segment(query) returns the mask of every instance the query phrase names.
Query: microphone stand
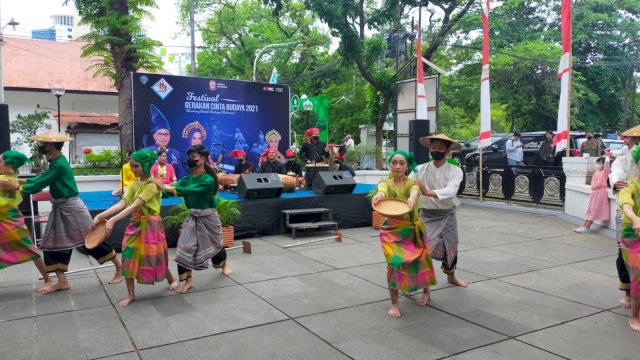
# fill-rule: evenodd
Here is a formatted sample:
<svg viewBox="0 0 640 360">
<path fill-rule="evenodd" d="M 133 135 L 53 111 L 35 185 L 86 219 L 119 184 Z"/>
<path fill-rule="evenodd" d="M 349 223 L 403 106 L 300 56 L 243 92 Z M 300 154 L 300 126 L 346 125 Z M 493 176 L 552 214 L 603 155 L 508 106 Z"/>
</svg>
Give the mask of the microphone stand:
<svg viewBox="0 0 640 360">
<path fill-rule="evenodd" d="M 120 199 L 122 199 L 124 194 L 124 174 L 123 165 L 124 167 L 123 151 L 122 138 L 121 131 L 123 127 L 132 123 L 129 121 L 104 131 L 103 134 L 112 133 L 112 131 L 117 131 L 118 136 L 119 140 L 119 146 L 120 154 L 119 152 L 120 172 L 121 172 L 120 179 L 121 190 L 120 193 Z"/>
</svg>

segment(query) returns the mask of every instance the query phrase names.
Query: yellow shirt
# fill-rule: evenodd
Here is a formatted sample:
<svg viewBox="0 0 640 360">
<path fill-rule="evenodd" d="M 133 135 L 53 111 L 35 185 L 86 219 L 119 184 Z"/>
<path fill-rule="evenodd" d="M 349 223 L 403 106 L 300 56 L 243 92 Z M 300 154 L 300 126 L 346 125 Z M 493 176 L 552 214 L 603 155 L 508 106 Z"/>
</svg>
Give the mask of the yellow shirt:
<svg viewBox="0 0 640 360">
<path fill-rule="evenodd" d="M 0 208 L 11 207 L 15 208 L 21 203 L 23 199 L 21 194 L 19 191 L 15 191 L 3 189 L 0 189 Z M 0 180 L 17 180 L 17 177 L 15 176 L 0 175 Z"/>
<path fill-rule="evenodd" d="M 122 188 L 123 184 L 125 188 L 130 186 L 136 179 L 135 175 L 134 174 L 131 170 L 130 164 L 128 162 L 123 165 L 120 174 L 121 179 L 121 183 L 118 188 Z"/>
<path fill-rule="evenodd" d="M 140 209 L 140 214 L 143 216 L 159 215 L 161 207 L 161 193 L 155 184 L 149 180 L 142 181 L 138 179 L 129 186 L 126 191 L 123 198 L 126 202 L 127 206 L 131 206 L 135 201 L 136 199 L 140 199 L 144 201 L 144 205 Z"/>
</svg>

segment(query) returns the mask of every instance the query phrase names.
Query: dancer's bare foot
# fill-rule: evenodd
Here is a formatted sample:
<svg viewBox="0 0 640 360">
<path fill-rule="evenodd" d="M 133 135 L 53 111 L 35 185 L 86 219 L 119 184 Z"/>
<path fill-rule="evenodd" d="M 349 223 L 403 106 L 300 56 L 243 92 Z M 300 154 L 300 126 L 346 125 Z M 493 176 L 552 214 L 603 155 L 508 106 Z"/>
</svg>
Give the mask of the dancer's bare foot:
<svg viewBox="0 0 640 360">
<path fill-rule="evenodd" d="M 128 306 L 128 305 L 136 300 L 135 297 L 136 296 L 129 295 L 128 297 L 124 299 L 119 302 L 119 306 L 124 307 Z"/>
<path fill-rule="evenodd" d="M 43 283 L 43 284 L 38 290 L 39 293 L 44 293 L 48 292 L 48 288 L 49 289 L 54 285 L 50 278 Z"/>
<path fill-rule="evenodd" d="M 468 285 L 463 281 L 458 278 L 453 274 L 449 274 L 448 276 L 447 274 L 448 282 L 451 284 L 461 287 L 466 288 Z"/>
<path fill-rule="evenodd" d="M 229 276 L 233 273 L 232 271 L 226 263 L 222 268 L 222 271 L 225 276 Z"/>
<path fill-rule="evenodd" d="M 176 293 L 184 294 L 185 293 L 190 289 L 194 287 L 193 284 L 193 283 L 189 277 L 189 280 L 186 281 L 184 285 L 180 286 L 176 289 Z"/>
<path fill-rule="evenodd" d="M 420 297 L 420 298 L 416 300 L 416 305 L 421 306 L 425 306 L 427 305 L 430 298 L 431 291 L 430 288 L 426 288 L 428 289 L 424 289 L 423 293 Z"/>
<path fill-rule="evenodd" d="M 123 281 L 123 277 L 122 276 L 121 271 L 117 271 L 113 278 L 107 283 L 112 284 L 117 284 Z"/>
<path fill-rule="evenodd" d="M 42 290 L 41 293 L 51 293 L 59 291 L 68 290 L 70 289 L 70 284 L 67 282 L 60 282 L 60 281 L 55 284 L 47 288 Z"/>
<path fill-rule="evenodd" d="M 620 307 L 628 309 L 629 308 L 631 308 L 632 303 L 630 297 L 628 296 L 624 296 L 619 302 Z"/>
<path fill-rule="evenodd" d="M 390 310 L 388 311 L 388 315 L 394 318 L 398 318 L 401 317 L 401 312 L 400 314 L 399 306 L 396 304 L 392 304 Z"/>
<path fill-rule="evenodd" d="M 640 319 L 636 318 L 631 318 L 629 321 L 629 322 L 631 329 L 637 332 L 640 332 Z"/>
<path fill-rule="evenodd" d="M 169 281 L 169 290 L 174 291 L 177 289 L 179 284 L 178 281 L 174 280 L 173 281 Z"/>
</svg>

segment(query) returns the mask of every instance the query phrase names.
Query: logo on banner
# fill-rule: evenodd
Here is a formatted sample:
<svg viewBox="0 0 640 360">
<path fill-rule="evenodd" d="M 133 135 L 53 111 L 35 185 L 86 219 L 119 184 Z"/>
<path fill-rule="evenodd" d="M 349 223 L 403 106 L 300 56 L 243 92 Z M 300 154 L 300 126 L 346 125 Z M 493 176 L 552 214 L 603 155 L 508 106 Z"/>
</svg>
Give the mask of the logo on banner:
<svg viewBox="0 0 640 360">
<path fill-rule="evenodd" d="M 145 86 L 148 81 L 148 77 L 145 75 L 141 75 L 139 79 L 140 82 Z"/>
<path fill-rule="evenodd" d="M 217 85 L 216 81 L 212 79 L 212 80 L 209 81 L 209 90 L 212 91 L 216 91 L 217 89 Z"/>
<path fill-rule="evenodd" d="M 162 78 L 152 86 L 152 90 L 163 100 L 172 92 L 173 88 L 164 78 Z"/>
</svg>

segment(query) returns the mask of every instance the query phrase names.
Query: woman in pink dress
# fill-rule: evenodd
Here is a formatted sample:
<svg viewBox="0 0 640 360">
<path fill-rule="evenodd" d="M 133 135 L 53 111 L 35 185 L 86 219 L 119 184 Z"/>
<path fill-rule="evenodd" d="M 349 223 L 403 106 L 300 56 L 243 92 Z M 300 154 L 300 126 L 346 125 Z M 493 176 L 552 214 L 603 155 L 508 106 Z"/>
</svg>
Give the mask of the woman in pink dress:
<svg viewBox="0 0 640 360">
<path fill-rule="evenodd" d="M 607 179 L 611 171 L 609 157 L 601 157 L 596 160 L 596 169 L 592 177 L 591 186 L 592 192 L 589 199 L 584 225 L 575 229 L 575 232 L 580 233 L 590 233 L 590 227 L 595 220 L 601 220 L 608 221 L 610 218 L 610 211 L 608 197 Z"/>
<path fill-rule="evenodd" d="M 177 179 L 175 170 L 171 164 L 167 162 L 167 151 L 164 149 L 157 149 L 157 161 L 151 168 L 151 172 L 152 178 L 161 180 L 163 184 L 167 185 L 171 185 L 176 183 Z"/>
</svg>

